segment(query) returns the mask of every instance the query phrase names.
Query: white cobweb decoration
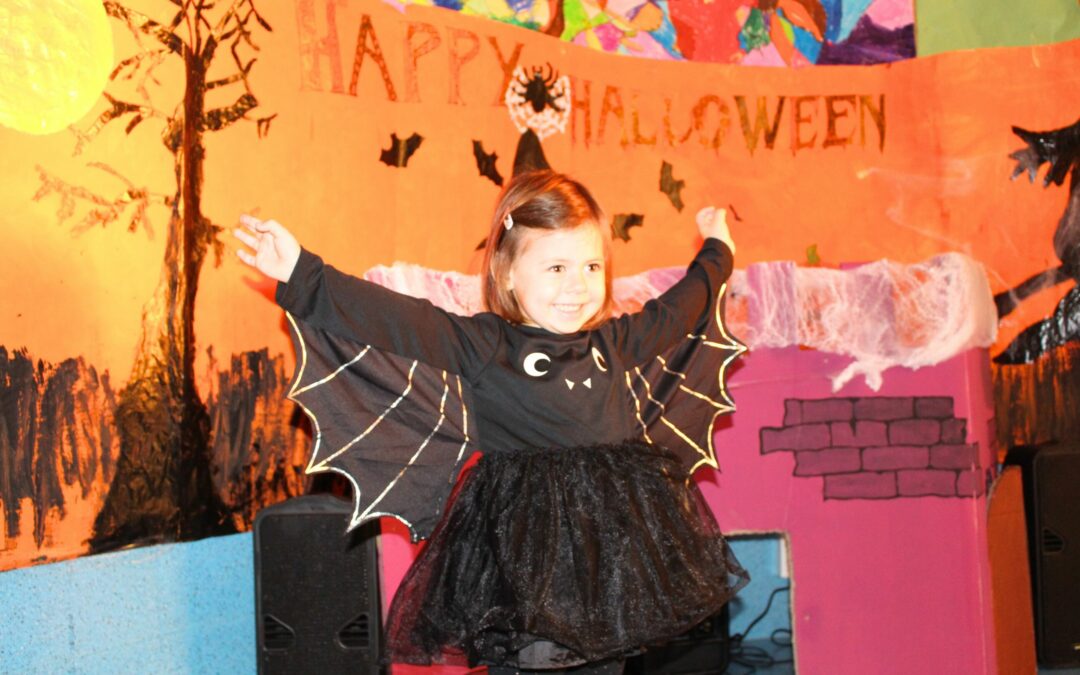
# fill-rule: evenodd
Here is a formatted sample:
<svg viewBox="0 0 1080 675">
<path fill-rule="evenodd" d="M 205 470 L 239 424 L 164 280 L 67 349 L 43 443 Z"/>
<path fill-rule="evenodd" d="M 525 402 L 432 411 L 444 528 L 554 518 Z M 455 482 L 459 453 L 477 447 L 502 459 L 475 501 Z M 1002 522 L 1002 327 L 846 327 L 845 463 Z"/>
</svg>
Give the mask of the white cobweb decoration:
<svg viewBox="0 0 1080 675">
<path fill-rule="evenodd" d="M 860 375 L 875 392 L 882 384 L 882 373 L 890 367 L 903 366 L 914 369 L 940 363 L 971 348 L 992 346 L 996 338 L 997 316 L 985 271 L 979 263 L 959 253 L 948 253 L 912 265 L 884 260 L 845 270 L 800 267 L 789 261 L 752 264 L 744 271 L 736 270 L 729 283 L 725 320 L 732 334 L 752 349 L 800 346 L 851 357 L 853 362 L 832 377 L 834 391 Z M 476 276 L 429 270 L 418 266 L 398 263 L 390 267 L 374 267 L 364 277 L 400 292 L 428 299 L 445 310 L 466 315 L 482 311 L 479 280 Z M 657 296 L 683 276 L 685 267 L 656 269 L 614 281 L 616 313 L 635 311 L 649 299 Z"/>
<path fill-rule="evenodd" d="M 916 264 L 906 265 L 884 260 L 845 270 L 799 267 L 787 261 L 752 265 L 732 285 L 736 295 L 745 299 L 745 330 L 735 333 L 752 347 L 783 347 L 797 345 L 854 358 L 852 363 L 832 378 L 834 392 L 856 376 L 863 375 L 870 389 L 880 389 L 883 371 L 896 365 L 915 369 L 940 363 L 971 348 L 989 346 L 996 340 L 997 316 L 985 271 L 979 263 L 959 253 L 947 253 Z"/>
<path fill-rule="evenodd" d="M 542 140 L 555 132 L 564 133 L 572 107 L 570 81 L 567 75 L 557 76 L 554 70 L 549 65 L 546 72 L 540 67 L 533 67 L 530 73 L 523 65 L 516 68 L 505 93 L 504 100 L 513 123 L 521 134 L 530 129 Z M 533 99 L 538 96 L 543 96 L 541 109 L 538 113 Z"/>
</svg>

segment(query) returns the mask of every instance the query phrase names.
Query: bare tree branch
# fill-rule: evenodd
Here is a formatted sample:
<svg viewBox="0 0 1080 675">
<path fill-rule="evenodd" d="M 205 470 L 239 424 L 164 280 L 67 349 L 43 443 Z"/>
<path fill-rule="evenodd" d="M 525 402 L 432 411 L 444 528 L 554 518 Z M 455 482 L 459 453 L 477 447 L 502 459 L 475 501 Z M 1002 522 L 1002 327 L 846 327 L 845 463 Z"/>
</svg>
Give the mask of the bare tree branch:
<svg viewBox="0 0 1080 675">
<path fill-rule="evenodd" d="M 157 85 L 162 84 L 154 76 L 154 70 L 161 65 L 171 52 L 166 49 L 156 49 L 143 51 L 120 62 L 109 76 L 110 80 L 115 81 L 123 69 L 130 68 L 129 72 L 119 79 L 126 80 L 132 80 L 141 70 L 142 74 L 135 87 L 136 91 L 145 102 L 149 105 L 151 101 L 146 81 L 150 80 Z"/>
<path fill-rule="evenodd" d="M 273 119 L 278 115 L 275 112 L 275 114 L 265 117 L 257 119 L 257 134 L 259 138 L 262 138 L 269 134 L 270 126 Z"/>
<path fill-rule="evenodd" d="M 134 34 L 140 32 L 146 35 L 153 37 L 163 44 L 170 51 L 178 55 L 183 56 L 185 44 L 181 38 L 169 27 L 163 25 L 145 15 L 130 9 L 112 0 L 104 0 L 104 6 L 108 15 L 123 21 Z"/>
<path fill-rule="evenodd" d="M 223 257 L 225 245 L 220 236 L 225 230 L 225 228 L 214 223 L 204 216 L 201 220 L 202 224 L 202 231 L 205 235 L 208 246 L 213 250 L 215 262 L 215 267 L 220 267 Z"/>
<path fill-rule="evenodd" d="M 96 226 L 104 227 L 122 219 L 130 209 L 130 215 L 127 219 L 127 230 L 134 233 L 141 226 L 149 237 L 153 238 L 153 228 L 147 212 L 152 204 L 173 205 L 174 197 L 153 193 L 146 187 L 137 187 L 113 168 L 103 163 L 95 162 L 87 165 L 109 174 L 124 183 L 126 188 L 115 197 L 110 199 L 81 186 L 71 184 L 51 174 L 39 165 L 37 169 L 42 184 L 32 199 L 38 201 L 52 194 L 56 194 L 61 202 L 57 214 L 58 222 L 62 224 L 74 215 L 79 202 L 88 202 L 92 207 L 77 224 L 72 227 L 72 232 L 78 235 Z"/>
<path fill-rule="evenodd" d="M 259 15 L 255 6 L 253 0 L 233 0 L 232 5 L 220 18 L 217 25 L 214 30 L 214 34 L 218 39 L 222 39 L 222 35 L 227 31 L 230 20 L 234 20 L 240 25 L 246 27 L 247 21 L 253 16 L 260 25 L 268 32 L 272 32 L 271 26 Z M 240 8 L 247 6 L 248 12 L 242 19 L 239 14 Z"/>
<path fill-rule="evenodd" d="M 168 118 L 166 126 L 162 133 L 162 142 L 173 155 L 178 156 L 182 141 L 184 121 L 182 112 L 176 116 Z"/>
<path fill-rule="evenodd" d="M 138 122 L 148 117 L 165 117 L 163 114 L 148 106 L 131 103 L 115 99 L 107 93 L 103 93 L 104 98 L 111 104 L 110 108 L 102 112 L 90 127 L 85 131 L 81 131 L 73 127 L 68 127 L 76 136 L 77 140 L 73 152 L 73 156 L 80 155 L 85 145 L 100 133 L 107 123 L 128 113 L 134 113 L 138 119 L 127 126 L 127 134 L 131 131 Z"/>
<path fill-rule="evenodd" d="M 230 106 L 211 110 L 205 113 L 201 129 L 216 131 L 226 128 L 245 116 L 247 112 L 257 107 L 258 101 L 250 93 L 244 93 Z"/>
<path fill-rule="evenodd" d="M 211 37 L 214 37 L 214 27 L 211 26 L 209 22 L 205 17 L 205 12 L 213 8 L 214 3 L 204 2 L 200 1 L 196 8 L 196 19 L 198 23 L 204 25 L 207 30 L 211 31 Z"/>
<path fill-rule="evenodd" d="M 242 66 L 241 71 L 228 77 L 208 82 L 205 87 L 208 90 L 223 86 L 237 82 L 242 82 L 247 83 L 247 78 L 253 65 L 257 61 L 253 57 L 246 65 Z"/>
<path fill-rule="evenodd" d="M 234 4 L 230 10 L 219 23 L 219 29 L 215 34 L 220 41 L 224 42 L 231 39 L 230 48 L 235 63 L 240 71 L 246 71 L 243 60 L 238 51 L 241 44 L 245 44 L 256 52 L 260 50 L 254 39 L 248 23 L 253 19 L 265 30 L 272 32 L 271 26 L 258 13 L 252 0 L 240 0 Z M 247 11 L 242 17 L 239 12 L 242 7 L 246 7 Z M 250 91 L 245 79 L 245 87 Z"/>
</svg>

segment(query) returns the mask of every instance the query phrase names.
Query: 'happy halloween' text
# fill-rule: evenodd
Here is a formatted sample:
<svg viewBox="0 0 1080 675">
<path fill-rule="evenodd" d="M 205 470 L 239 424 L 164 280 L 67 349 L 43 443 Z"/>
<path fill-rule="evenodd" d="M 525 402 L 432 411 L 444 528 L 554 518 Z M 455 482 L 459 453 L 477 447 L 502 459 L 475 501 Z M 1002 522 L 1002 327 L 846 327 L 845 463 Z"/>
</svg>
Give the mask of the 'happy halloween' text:
<svg viewBox="0 0 1080 675">
<path fill-rule="evenodd" d="M 698 96 L 649 94 L 614 85 L 572 77 L 571 141 L 589 146 L 616 143 L 622 147 L 698 145 L 715 151 L 738 142 L 750 152 L 788 148 L 794 153 L 804 150 L 875 146 L 883 152 L 886 138 L 886 94 L 847 93 L 827 95 L 721 95 L 709 93 Z M 450 105 L 500 105 L 519 65 L 535 65 L 522 60 L 523 44 L 504 45 L 494 36 L 481 37 L 472 31 L 417 21 L 399 20 L 393 28 L 381 26 L 383 38 L 398 39 L 403 56 L 400 70 L 395 75 L 385 57 L 380 36 L 369 14 L 362 14 L 358 20 L 350 74 L 346 83 L 339 33 L 336 0 L 295 0 L 298 20 L 302 89 L 361 97 L 362 80 L 376 72 L 387 101 L 408 104 L 421 103 L 421 73 L 434 79 L 440 59 L 447 75 L 445 91 L 438 98 Z M 463 92 L 462 73 L 468 68 L 491 68 L 493 77 L 483 78 L 491 93 L 476 94 L 476 88 Z M 324 73 L 329 75 L 329 87 L 324 83 Z"/>
</svg>

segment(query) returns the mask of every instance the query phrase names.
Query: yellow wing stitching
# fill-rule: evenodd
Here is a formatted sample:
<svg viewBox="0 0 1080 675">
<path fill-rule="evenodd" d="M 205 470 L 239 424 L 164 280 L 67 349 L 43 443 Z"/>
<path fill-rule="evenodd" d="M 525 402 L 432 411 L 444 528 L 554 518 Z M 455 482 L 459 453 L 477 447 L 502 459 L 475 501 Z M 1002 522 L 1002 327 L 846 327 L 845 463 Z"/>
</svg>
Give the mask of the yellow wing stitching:
<svg viewBox="0 0 1080 675">
<path fill-rule="evenodd" d="M 373 512 L 375 507 L 398 482 L 408 469 L 412 467 L 442 425 L 446 417 L 445 412 L 445 405 L 450 388 L 447 379 L 447 371 L 442 371 L 444 389 L 440 403 L 439 417 L 432 430 L 406 464 L 401 469 L 395 477 L 358 517 L 354 516 L 353 521 L 350 528 L 372 517 L 396 515 L 387 513 Z"/>
</svg>

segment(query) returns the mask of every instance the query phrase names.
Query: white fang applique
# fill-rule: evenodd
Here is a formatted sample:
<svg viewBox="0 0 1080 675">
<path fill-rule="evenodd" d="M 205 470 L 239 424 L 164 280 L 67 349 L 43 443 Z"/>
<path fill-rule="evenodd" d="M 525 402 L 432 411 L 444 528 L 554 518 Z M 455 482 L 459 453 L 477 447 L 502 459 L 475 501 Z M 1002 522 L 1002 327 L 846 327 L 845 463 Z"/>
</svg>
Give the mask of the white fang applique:
<svg viewBox="0 0 1080 675">
<path fill-rule="evenodd" d="M 607 369 L 606 361 L 600 352 L 596 347 L 593 347 L 591 351 L 595 364 L 599 370 L 603 372 L 607 372 L 608 368 Z"/>
</svg>

